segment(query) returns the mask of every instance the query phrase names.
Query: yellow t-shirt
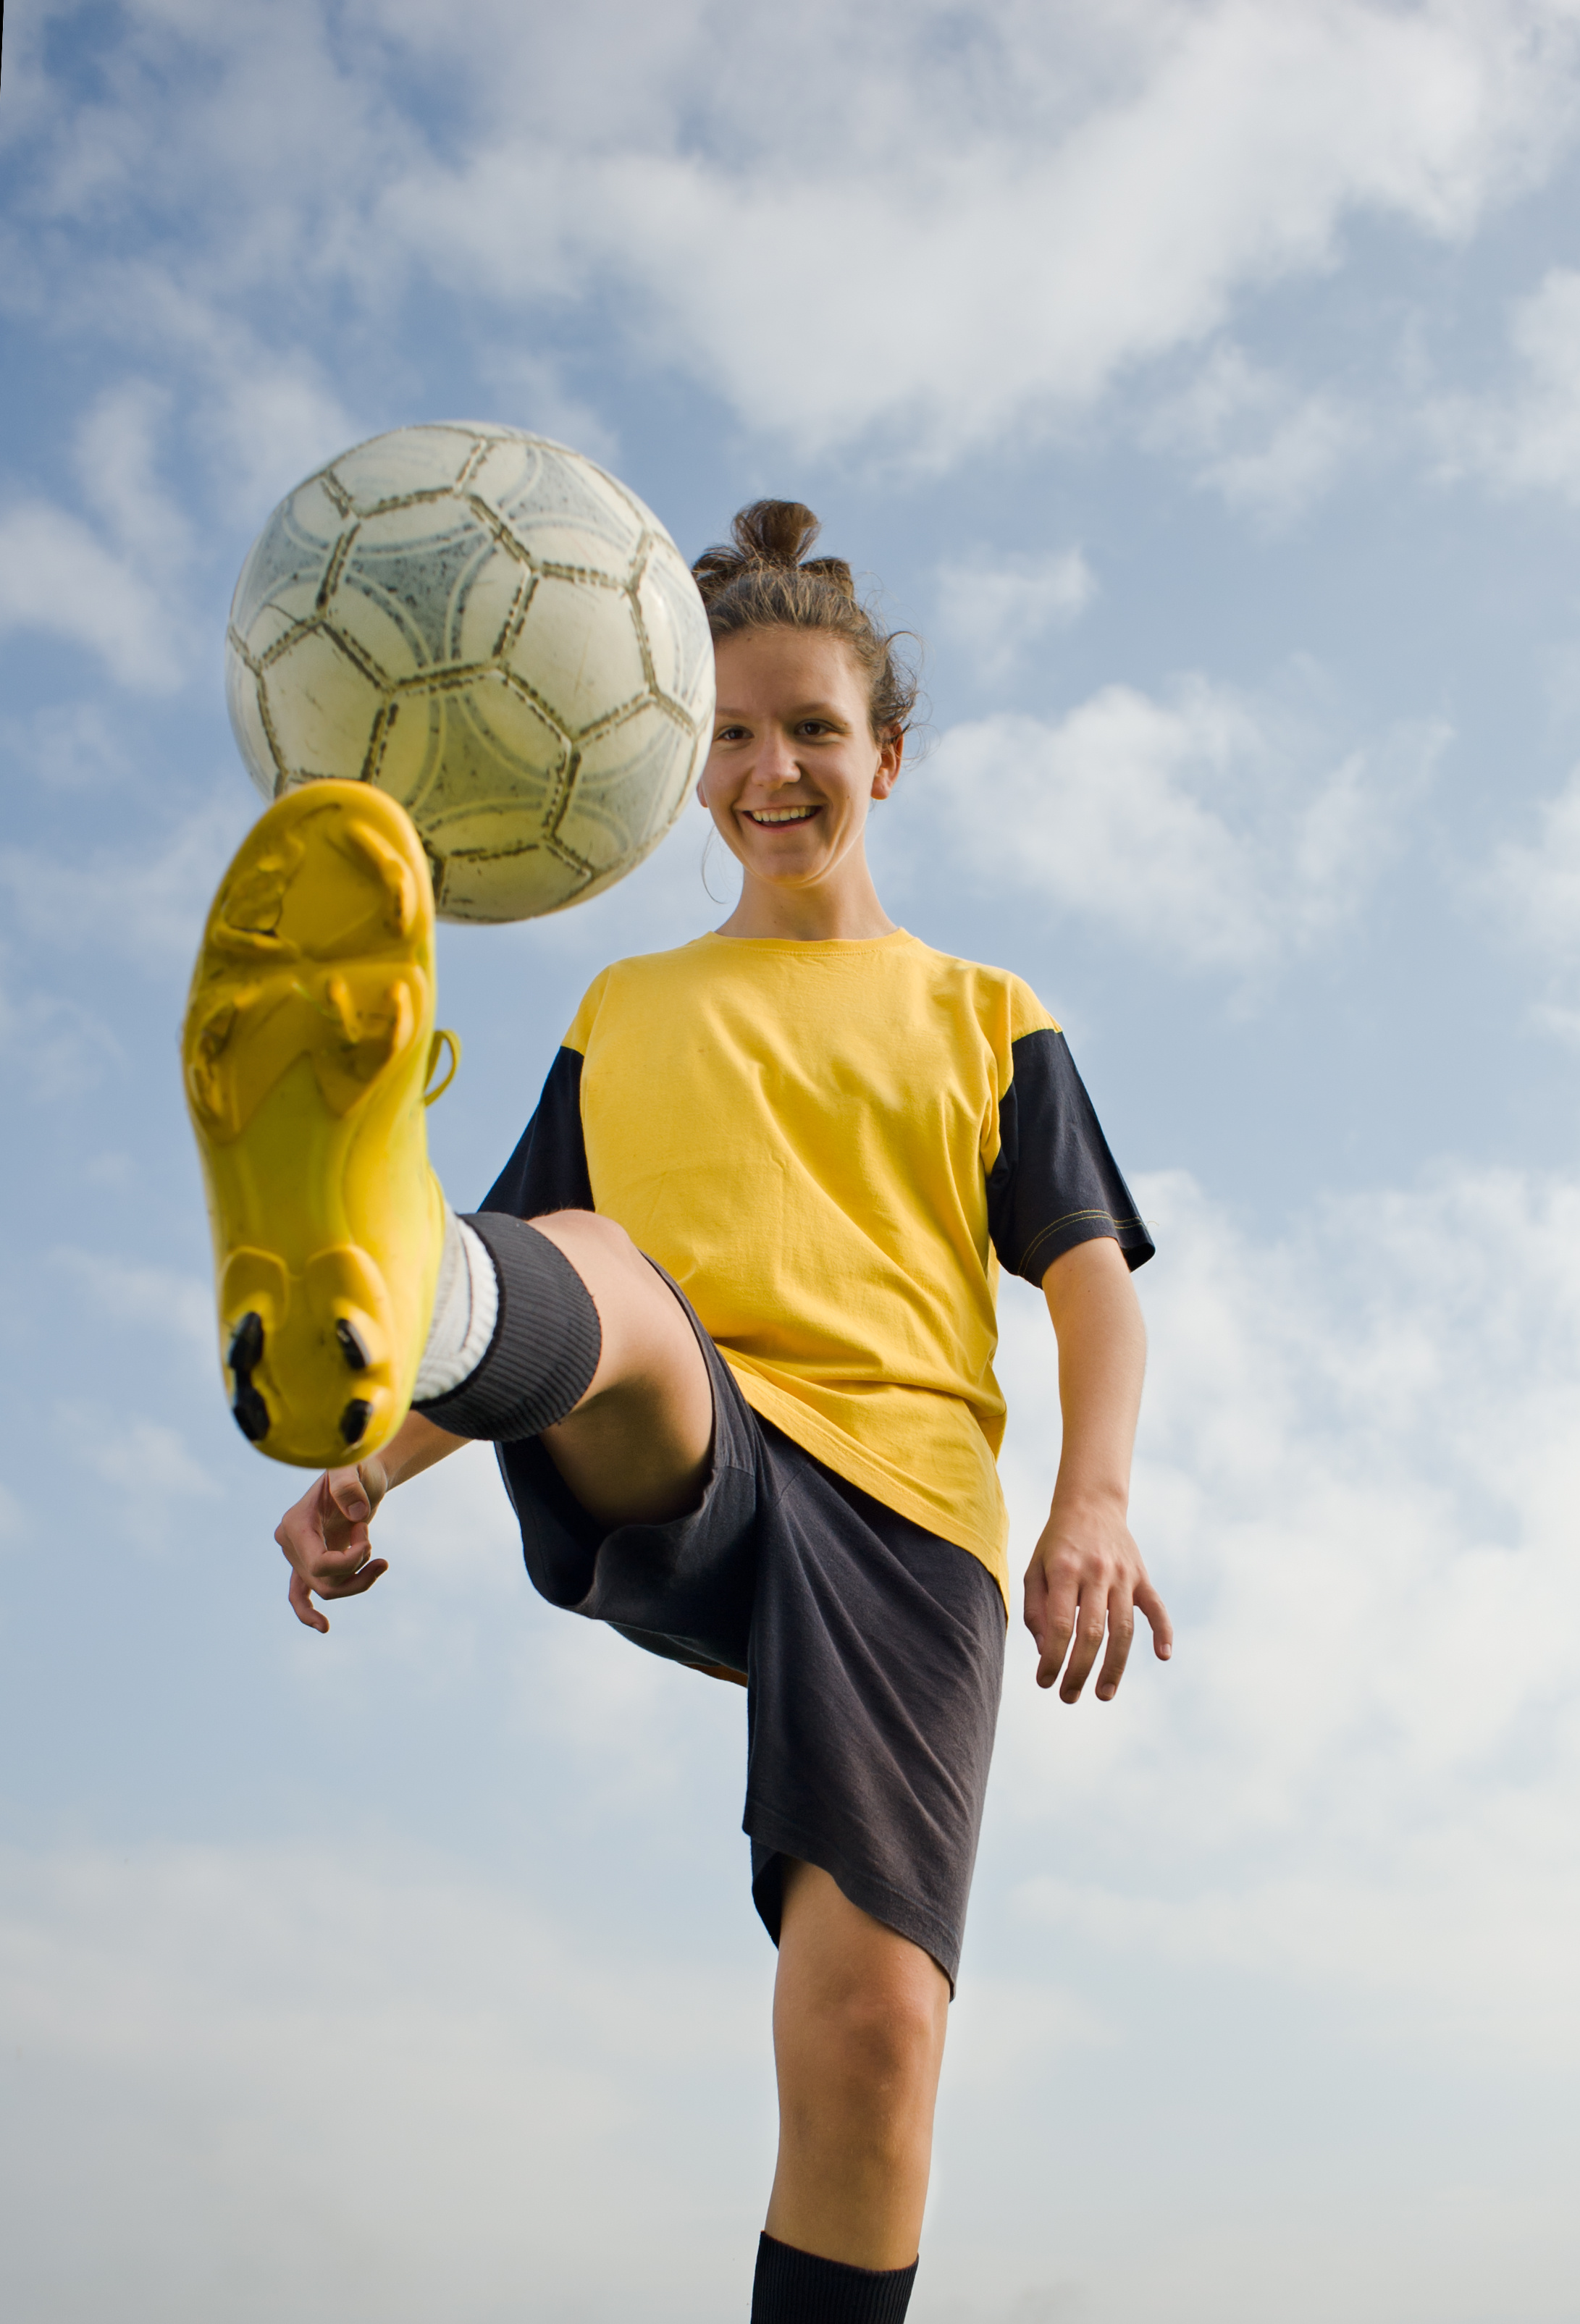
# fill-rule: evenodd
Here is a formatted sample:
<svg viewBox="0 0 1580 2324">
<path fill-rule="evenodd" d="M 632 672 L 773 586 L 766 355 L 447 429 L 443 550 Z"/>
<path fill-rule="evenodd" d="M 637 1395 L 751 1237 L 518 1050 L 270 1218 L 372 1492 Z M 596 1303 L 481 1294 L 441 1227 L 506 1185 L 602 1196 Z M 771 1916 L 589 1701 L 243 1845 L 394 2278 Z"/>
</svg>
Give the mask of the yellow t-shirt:
<svg viewBox="0 0 1580 2324">
<path fill-rule="evenodd" d="M 1008 1595 L 1007 1520 L 995 1468 L 1005 1409 L 993 1371 L 999 1260 L 1038 1283 L 1055 1257 L 1092 1234 L 1115 1235 L 1135 1266 L 1152 1250 L 1051 1016 L 1014 975 L 939 954 L 901 931 L 873 940 L 799 942 L 705 936 L 670 952 L 618 962 L 596 977 L 577 1011 L 531 1125 L 485 1206 L 531 1217 L 559 1207 L 590 1207 L 617 1221 L 680 1285 L 754 1409 L 821 1462 L 891 1508 L 977 1555 Z"/>
</svg>

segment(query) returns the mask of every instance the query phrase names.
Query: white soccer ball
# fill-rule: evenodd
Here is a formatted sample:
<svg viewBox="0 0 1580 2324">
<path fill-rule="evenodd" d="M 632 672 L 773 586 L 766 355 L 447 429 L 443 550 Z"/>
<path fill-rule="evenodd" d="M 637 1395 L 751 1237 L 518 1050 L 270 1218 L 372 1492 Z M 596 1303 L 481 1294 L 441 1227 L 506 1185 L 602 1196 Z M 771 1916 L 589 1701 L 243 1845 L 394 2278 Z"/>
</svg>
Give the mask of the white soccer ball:
<svg viewBox="0 0 1580 2324">
<path fill-rule="evenodd" d="M 642 502 L 592 461 L 549 439 L 501 426 L 441 422 L 397 429 L 358 446 L 310 476 L 273 512 L 243 565 L 227 632 L 226 690 L 232 724 L 250 775 L 267 799 L 313 779 L 353 779 L 377 784 L 409 810 L 430 857 L 438 912 L 450 920 L 493 922 L 540 916 L 596 894 L 631 870 L 656 846 L 684 805 L 707 749 L 714 704 L 713 650 L 699 593 L 670 536 Z"/>
</svg>

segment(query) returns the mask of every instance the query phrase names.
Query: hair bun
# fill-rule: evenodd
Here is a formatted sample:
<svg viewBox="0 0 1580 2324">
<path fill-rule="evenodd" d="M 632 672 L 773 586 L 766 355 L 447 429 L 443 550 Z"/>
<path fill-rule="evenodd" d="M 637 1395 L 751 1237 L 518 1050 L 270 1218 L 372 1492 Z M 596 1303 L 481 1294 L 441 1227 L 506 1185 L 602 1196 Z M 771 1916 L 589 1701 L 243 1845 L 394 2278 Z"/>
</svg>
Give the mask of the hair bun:
<svg viewBox="0 0 1580 2324">
<path fill-rule="evenodd" d="M 906 732 L 916 711 L 919 681 L 909 659 L 895 651 L 905 633 L 889 634 L 879 626 L 873 609 L 857 600 L 850 567 L 842 558 L 805 557 L 819 535 L 818 519 L 800 502 L 761 500 L 741 510 L 731 524 L 734 546 L 714 545 L 692 567 L 716 646 L 730 636 L 779 629 L 827 633 L 843 641 L 853 656 L 866 687 L 873 734 L 892 735 Z"/>
<path fill-rule="evenodd" d="M 799 565 L 821 531 L 819 521 L 810 508 L 799 502 L 763 499 L 738 511 L 732 522 L 732 534 L 738 551 L 749 562 L 789 568 Z"/>
<path fill-rule="evenodd" d="M 855 594 L 851 568 L 845 560 L 828 557 L 803 559 L 820 532 L 819 520 L 804 503 L 763 499 L 741 509 L 732 521 L 733 549 L 717 544 L 705 551 L 692 568 L 705 604 L 709 604 L 745 571 L 801 572 L 818 577 L 854 602 Z"/>
</svg>

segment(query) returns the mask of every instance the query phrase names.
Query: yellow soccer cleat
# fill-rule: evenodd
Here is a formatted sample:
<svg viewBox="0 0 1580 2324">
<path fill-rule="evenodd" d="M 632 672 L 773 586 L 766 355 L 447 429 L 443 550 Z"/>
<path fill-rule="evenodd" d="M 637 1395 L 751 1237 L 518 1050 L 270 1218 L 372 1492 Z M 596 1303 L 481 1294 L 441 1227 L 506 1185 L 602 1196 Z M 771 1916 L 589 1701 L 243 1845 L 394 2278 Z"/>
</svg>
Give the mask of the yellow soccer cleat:
<svg viewBox="0 0 1580 2324">
<path fill-rule="evenodd" d="M 264 812 L 230 864 L 209 915 L 189 1000 L 181 1047 L 187 1097 L 203 1164 L 214 1243 L 222 1355 L 237 1425 L 264 1454 L 316 1468 L 361 1459 L 386 1443 L 406 1415 L 430 1322 L 444 1237 L 444 1199 L 426 1157 L 424 1087 L 448 1034 L 434 1032 L 433 902 L 429 869 L 411 819 L 392 798 L 359 782 L 323 780 L 291 791 Z"/>
</svg>

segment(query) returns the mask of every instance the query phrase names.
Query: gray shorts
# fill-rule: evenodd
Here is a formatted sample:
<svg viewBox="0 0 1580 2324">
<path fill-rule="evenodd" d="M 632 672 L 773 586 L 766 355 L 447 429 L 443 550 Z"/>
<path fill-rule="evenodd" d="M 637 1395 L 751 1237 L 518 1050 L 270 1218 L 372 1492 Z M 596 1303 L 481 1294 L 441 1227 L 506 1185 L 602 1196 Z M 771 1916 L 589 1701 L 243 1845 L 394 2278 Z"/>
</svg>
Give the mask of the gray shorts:
<svg viewBox="0 0 1580 2324">
<path fill-rule="evenodd" d="M 784 1859 L 800 1859 L 825 1868 L 852 1902 L 929 1951 L 955 1986 L 1000 1699 L 1006 1625 L 1003 1600 L 993 1578 L 975 1556 L 892 1511 L 815 1459 L 747 1405 L 733 1376 L 682 1297 L 711 1370 L 716 1420 L 710 1472 L 699 1508 L 672 1522 L 603 1530 L 575 1499 L 536 1437 L 495 1447 L 522 1532 L 528 1576 L 550 1602 L 608 1624 L 642 1648 L 683 1663 L 744 1673 L 748 1684 L 748 1763 L 744 1829 L 751 1840 L 753 1901 L 777 1942 Z"/>
</svg>

